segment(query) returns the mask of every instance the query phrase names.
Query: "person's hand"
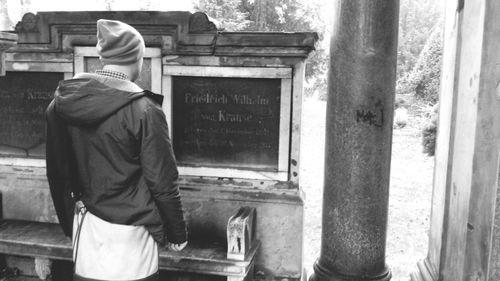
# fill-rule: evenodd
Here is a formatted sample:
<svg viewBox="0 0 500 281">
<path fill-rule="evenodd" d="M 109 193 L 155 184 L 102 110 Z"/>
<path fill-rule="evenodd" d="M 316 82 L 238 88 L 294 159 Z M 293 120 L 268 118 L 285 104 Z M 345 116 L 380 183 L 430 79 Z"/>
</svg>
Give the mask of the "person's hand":
<svg viewBox="0 0 500 281">
<path fill-rule="evenodd" d="M 169 243 L 167 247 L 168 247 L 169 250 L 176 251 L 176 252 L 181 251 L 185 248 L 188 242 L 189 241 L 185 241 L 184 243 L 179 244 Z"/>
</svg>

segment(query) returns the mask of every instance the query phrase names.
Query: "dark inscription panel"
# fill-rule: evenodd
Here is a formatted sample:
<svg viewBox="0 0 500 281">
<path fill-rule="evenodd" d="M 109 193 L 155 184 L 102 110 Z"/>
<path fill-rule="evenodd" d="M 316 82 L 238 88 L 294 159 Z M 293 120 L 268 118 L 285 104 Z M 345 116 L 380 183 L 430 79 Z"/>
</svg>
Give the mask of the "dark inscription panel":
<svg viewBox="0 0 500 281">
<path fill-rule="evenodd" d="M 32 157 L 45 157 L 45 111 L 52 98 L 59 81 L 64 79 L 64 73 L 30 72 L 7 72 L 6 76 L 0 78 L 0 119 L 2 120 L 0 124 L 0 155 Z"/>
<path fill-rule="evenodd" d="M 152 62 L 150 58 L 144 58 L 143 64 L 142 71 L 139 78 L 135 81 L 134 81 L 137 85 L 143 89 L 147 90 L 151 90 L 152 84 L 151 62 Z M 103 65 L 98 57 L 85 57 L 85 67 L 84 71 L 89 73 L 93 73 L 97 70 L 103 69 Z"/>
<path fill-rule="evenodd" d="M 280 107 L 281 79 L 231 78 L 209 77 L 173 77 L 173 142 L 175 154 L 179 164 L 188 166 L 231 167 L 274 171 L 278 170 Z"/>
</svg>

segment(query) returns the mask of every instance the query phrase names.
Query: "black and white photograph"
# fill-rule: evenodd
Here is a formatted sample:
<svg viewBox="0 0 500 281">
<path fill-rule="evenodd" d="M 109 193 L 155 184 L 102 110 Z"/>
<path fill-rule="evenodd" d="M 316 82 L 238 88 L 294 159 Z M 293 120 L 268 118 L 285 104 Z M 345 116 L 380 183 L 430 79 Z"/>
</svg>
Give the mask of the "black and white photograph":
<svg viewBox="0 0 500 281">
<path fill-rule="evenodd" d="M 0 281 L 475 281 L 500 281 L 500 0 L 0 0 Z"/>
</svg>

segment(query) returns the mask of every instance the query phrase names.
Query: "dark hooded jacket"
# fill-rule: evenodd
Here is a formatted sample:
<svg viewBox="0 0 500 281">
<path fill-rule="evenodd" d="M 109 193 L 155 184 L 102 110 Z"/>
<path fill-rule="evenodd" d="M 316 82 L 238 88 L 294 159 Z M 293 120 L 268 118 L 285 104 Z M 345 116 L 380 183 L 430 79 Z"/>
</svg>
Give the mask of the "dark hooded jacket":
<svg viewBox="0 0 500 281">
<path fill-rule="evenodd" d="M 93 74 L 83 74 L 78 78 L 61 81 L 54 97 L 46 112 L 47 124 L 47 138 L 46 151 L 47 175 L 54 204 L 61 225 L 66 235 L 71 236 L 75 196 L 82 200 L 89 212 L 110 223 L 145 226 L 159 244 L 165 243 L 165 236 L 171 243 L 181 243 L 186 241 L 186 230 L 177 182 L 178 173 L 170 140 L 165 116 L 161 108 L 161 96 L 143 90 L 131 82 Z"/>
</svg>

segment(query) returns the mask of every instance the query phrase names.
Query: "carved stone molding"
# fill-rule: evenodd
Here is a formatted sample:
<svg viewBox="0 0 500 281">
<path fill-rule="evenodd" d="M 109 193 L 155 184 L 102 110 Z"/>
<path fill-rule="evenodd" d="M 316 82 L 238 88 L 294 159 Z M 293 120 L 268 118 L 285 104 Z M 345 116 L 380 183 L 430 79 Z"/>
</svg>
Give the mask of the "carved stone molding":
<svg viewBox="0 0 500 281">
<path fill-rule="evenodd" d="M 34 32 L 38 32 L 37 24 L 38 22 L 38 16 L 30 12 L 27 12 L 22 18 L 22 20 L 17 23 L 15 28 L 16 32 L 29 32 L 27 33 Z"/>
<path fill-rule="evenodd" d="M 192 13 L 188 12 L 128 11 L 89 11 L 84 12 L 40 12 L 36 14 L 30 13 L 25 14 L 22 19 L 16 26 L 15 31 L 19 35 L 18 45 L 8 52 L 17 52 L 72 53 L 73 46 L 95 46 L 96 21 L 102 18 L 123 21 L 135 27 L 143 36 L 148 47 L 161 47 L 162 55 L 195 55 L 276 57 L 306 57 L 314 49 L 314 45 L 318 38 L 317 33 L 307 32 L 286 33 L 272 32 L 221 32 L 217 27 L 215 20 L 211 20 L 205 13 L 199 12 Z"/>
<path fill-rule="evenodd" d="M 9 48 L 16 44 L 19 37 L 15 34 L 3 32 L 0 32 L 0 76 L 4 76 L 5 74 L 5 57 L 4 52 Z"/>
<path fill-rule="evenodd" d="M 199 12 L 195 12 L 190 16 L 189 21 L 189 33 L 193 33 L 212 32 L 216 32 L 217 30 L 216 24 L 212 22 L 205 13 Z"/>
</svg>

